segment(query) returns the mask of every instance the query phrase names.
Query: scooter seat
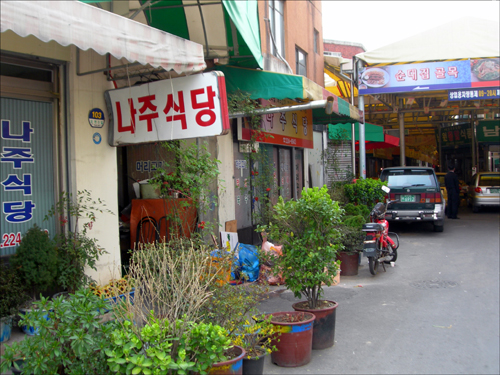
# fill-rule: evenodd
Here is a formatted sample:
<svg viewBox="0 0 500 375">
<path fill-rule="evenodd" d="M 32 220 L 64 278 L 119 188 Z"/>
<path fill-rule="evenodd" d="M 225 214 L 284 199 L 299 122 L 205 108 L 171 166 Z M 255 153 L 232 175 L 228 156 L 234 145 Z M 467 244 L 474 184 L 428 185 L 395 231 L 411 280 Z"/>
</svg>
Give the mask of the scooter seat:
<svg viewBox="0 0 500 375">
<path fill-rule="evenodd" d="M 367 223 L 362 225 L 362 231 L 382 231 L 384 230 L 384 226 L 382 224 L 376 223 Z"/>
</svg>

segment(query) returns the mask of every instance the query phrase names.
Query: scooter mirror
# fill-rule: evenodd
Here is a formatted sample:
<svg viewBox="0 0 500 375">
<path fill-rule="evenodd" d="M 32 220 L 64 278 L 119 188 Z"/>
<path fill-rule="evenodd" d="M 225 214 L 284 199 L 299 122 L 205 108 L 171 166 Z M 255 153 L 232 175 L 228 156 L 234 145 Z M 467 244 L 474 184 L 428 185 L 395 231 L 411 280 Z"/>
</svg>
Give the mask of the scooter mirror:
<svg viewBox="0 0 500 375">
<path fill-rule="evenodd" d="M 381 188 L 384 192 L 389 193 L 391 189 L 387 186 L 383 185 Z"/>
</svg>

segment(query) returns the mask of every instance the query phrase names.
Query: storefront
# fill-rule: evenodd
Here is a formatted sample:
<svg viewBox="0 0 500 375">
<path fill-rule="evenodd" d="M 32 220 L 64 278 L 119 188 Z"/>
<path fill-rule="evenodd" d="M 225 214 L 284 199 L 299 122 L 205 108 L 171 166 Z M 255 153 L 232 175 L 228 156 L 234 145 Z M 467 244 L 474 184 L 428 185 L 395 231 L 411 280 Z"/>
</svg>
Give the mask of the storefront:
<svg viewBox="0 0 500 375">
<path fill-rule="evenodd" d="M 60 223 L 53 221 L 44 221 L 44 217 L 57 200 L 60 192 L 76 193 L 82 190 L 89 190 L 93 198 L 103 200 L 112 213 L 97 214 L 96 223 L 90 233 L 107 253 L 101 256 L 96 273 L 89 274 L 99 282 L 105 282 L 120 272 L 117 160 L 116 148 L 108 145 L 109 117 L 104 97 L 104 92 L 116 87 L 108 78 L 114 66 L 119 66 L 132 75 L 135 69 L 151 70 L 160 68 L 174 75 L 199 72 L 205 68 L 202 46 L 78 1 L 58 2 L 33 2 L 3 1 L 1 8 L 1 88 L 2 136 L 0 172 L 2 210 L 0 255 L 6 257 L 14 253 L 23 233 L 35 224 L 54 235 Z"/>
</svg>

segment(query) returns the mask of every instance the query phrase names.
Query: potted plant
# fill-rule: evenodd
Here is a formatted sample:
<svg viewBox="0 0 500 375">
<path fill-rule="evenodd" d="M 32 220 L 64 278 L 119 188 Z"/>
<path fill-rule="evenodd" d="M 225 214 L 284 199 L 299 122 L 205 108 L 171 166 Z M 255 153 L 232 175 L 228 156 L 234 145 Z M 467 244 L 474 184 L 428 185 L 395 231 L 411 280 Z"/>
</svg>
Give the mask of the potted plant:
<svg viewBox="0 0 500 375">
<path fill-rule="evenodd" d="M 296 311 L 292 312 L 279 312 L 270 314 L 270 321 L 274 328 L 272 329 L 279 333 L 279 337 L 272 335 L 271 345 L 276 346 L 276 351 L 271 353 L 271 358 L 272 362 L 279 366 L 286 367 L 298 367 L 309 363 L 311 359 L 311 351 L 313 343 L 313 324 L 315 324 L 316 316 L 309 312 Z"/>
<path fill-rule="evenodd" d="M 54 215 L 58 220 L 60 225 L 60 231 L 55 237 L 55 241 L 57 245 L 57 256 L 58 260 L 57 265 L 58 270 L 57 277 L 57 284 L 68 292 L 73 293 L 78 289 L 88 285 L 92 280 L 86 275 L 85 271 L 86 267 L 96 270 L 96 263 L 99 258 L 105 251 L 98 246 L 97 240 L 88 236 L 88 232 L 92 229 L 96 219 L 96 213 L 112 212 L 104 208 L 105 204 L 100 199 L 94 200 L 91 197 L 90 192 L 86 190 L 82 190 L 77 193 L 76 199 L 73 199 L 72 195 L 65 192 L 61 193 L 60 197 L 56 205 L 51 208 L 45 218 L 45 220 Z"/>
<path fill-rule="evenodd" d="M 344 209 L 344 215 L 338 228 L 341 234 L 340 242 L 343 246 L 343 249 L 339 251 L 337 258 L 342 264 L 341 274 L 344 276 L 354 276 L 358 274 L 359 256 L 359 251 L 362 247 L 364 235 L 361 229 L 363 225 L 366 221 L 370 211 L 367 206 L 362 204 L 356 205 L 349 203 L 343 207 Z"/>
<path fill-rule="evenodd" d="M 283 245 L 282 254 L 278 259 L 275 266 L 284 278 L 286 287 L 293 292 L 296 298 L 303 296 L 308 300 L 292 305 L 296 310 L 313 312 L 316 316 L 314 330 L 313 349 L 322 349 L 333 345 L 334 339 L 336 302 L 320 300 L 323 292 L 322 284 L 330 286 L 332 282 L 332 276 L 336 275 L 337 269 L 335 261 L 341 246 L 338 242 L 339 232 L 337 228 L 342 214 L 338 204 L 331 199 L 326 186 L 321 187 L 304 188 L 299 199 L 285 202 L 281 196 L 273 210 L 272 222 L 267 228 L 257 228 L 260 232 L 264 229 L 274 241 Z"/>
<path fill-rule="evenodd" d="M 100 323 L 101 316 L 99 310 L 105 308 L 106 304 L 103 300 L 96 296 L 88 289 L 83 289 L 76 292 L 69 300 L 61 296 L 53 300 L 43 297 L 35 303 L 38 309 L 32 311 L 26 315 L 21 323 L 25 325 L 38 327 L 38 334 L 30 338 L 14 343 L 10 346 L 6 345 L 3 360 L 0 366 L 1 373 L 5 373 L 12 368 L 18 370 L 22 365 L 23 373 L 30 374 L 34 373 L 59 374 L 102 374 L 109 373 L 109 369 L 104 351 L 111 343 L 111 333 L 115 327 L 115 321 L 104 324 Z M 49 320 L 45 319 L 45 311 L 49 311 Z"/>
<path fill-rule="evenodd" d="M 15 254 L 10 258 L 11 266 L 15 268 L 19 276 L 21 282 L 30 294 L 32 302 L 36 300 L 38 294 L 47 291 L 50 287 L 54 286 L 57 274 L 57 253 L 54 241 L 50 239 L 47 233 L 35 225 L 24 234 Z M 37 329 L 32 326 L 22 326 L 23 331 L 29 335 L 34 335 Z M 21 314 L 25 314 L 30 311 L 32 306 L 18 310 Z"/>
<path fill-rule="evenodd" d="M 229 359 L 224 355 L 231 347 L 231 342 L 225 329 L 219 326 L 208 323 L 178 320 L 171 322 L 167 319 L 156 318 L 152 311 L 147 322 L 141 327 L 133 320 L 124 320 L 119 327 L 112 332 L 111 346 L 105 351 L 111 371 L 117 373 L 129 373 L 130 369 L 134 374 L 145 373 L 186 374 L 193 372 L 203 375 L 209 373 L 213 365 L 219 362 L 224 362 Z M 174 333 L 177 326 L 185 326 L 181 337 L 177 337 Z M 237 358 L 245 352 L 239 348 Z"/>
<path fill-rule="evenodd" d="M 233 339 L 233 344 L 241 347 L 245 350 L 246 354 L 243 360 L 243 375 L 259 375 L 263 374 L 264 364 L 264 360 L 267 355 L 277 350 L 276 346 L 271 343 L 274 336 L 275 341 L 280 333 L 275 330 L 271 320 L 271 316 L 255 315 L 251 319 L 247 319 L 241 327 L 237 330 Z"/>
<path fill-rule="evenodd" d="M 19 307 L 30 298 L 25 292 L 25 289 L 15 269 L 11 267 L 7 267 L 6 265 L 1 265 L 0 268 L 0 343 L 6 342 L 10 339 L 12 327 L 12 317 L 16 314 Z"/>
</svg>

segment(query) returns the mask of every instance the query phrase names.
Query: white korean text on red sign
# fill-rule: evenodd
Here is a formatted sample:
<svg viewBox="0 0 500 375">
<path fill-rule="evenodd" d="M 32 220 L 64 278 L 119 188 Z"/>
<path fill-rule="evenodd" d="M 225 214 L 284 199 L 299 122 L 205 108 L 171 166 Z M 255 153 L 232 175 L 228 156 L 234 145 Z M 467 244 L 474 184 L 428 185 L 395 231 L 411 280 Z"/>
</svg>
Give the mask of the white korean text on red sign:
<svg viewBox="0 0 500 375">
<path fill-rule="evenodd" d="M 142 85 L 107 91 L 105 95 L 109 112 L 111 116 L 111 123 L 108 142 L 112 146 L 212 136 L 225 134 L 229 129 L 229 119 L 227 109 L 227 101 L 224 76 L 221 72 L 210 72 L 191 76 L 153 82 Z"/>
</svg>

